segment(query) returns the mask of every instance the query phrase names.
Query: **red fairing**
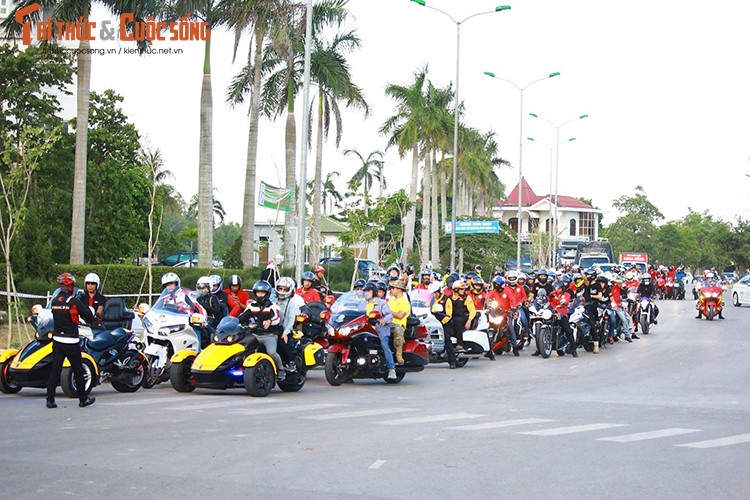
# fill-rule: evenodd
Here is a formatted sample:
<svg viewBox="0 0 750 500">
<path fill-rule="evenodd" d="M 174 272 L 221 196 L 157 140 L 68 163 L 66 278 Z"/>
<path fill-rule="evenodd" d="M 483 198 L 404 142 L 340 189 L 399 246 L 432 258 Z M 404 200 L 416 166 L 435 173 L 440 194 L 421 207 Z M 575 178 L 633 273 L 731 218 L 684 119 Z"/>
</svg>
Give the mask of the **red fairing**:
<svg viewBox="0 0 750 500">
<path fill-rule="evenodd" d="M 419 339 L 427 338 L 428 334 L 428 330 L 426 326 L 423 324 L 419 324 L 417 328 L 416 338 Z"/>
<path fill-rule="evenodd" d="M 327 353 L 341 353 L 341 362 L 344 363 L 348 362 L 349 356 L 350 348 L 345 345 L 336 343 L 338 344 L 331 344 L 328 348 Z"/>
<path fill-rule="evenodd" d="M 714 304 L 717 314 L 722 311 L 722 297 L 723 289 L 719 287 L 704 287 L 700 289 L 700 294 L 703 299 L 701 302 L 701 312 L 705 315 L 710 304 Z M 718 297 L 708 297 L 707 294 L 709 293 L 714 294 L 718 294 Z"/>
<path fill-rule="evenodd" d="M 404 345 L 403 352 L 408 353 L 413 353 L 422 357 L 426 360 L 429 360 L 429 353 L 425 344 L 414 340 L 407 340 Z"/>
</svg>

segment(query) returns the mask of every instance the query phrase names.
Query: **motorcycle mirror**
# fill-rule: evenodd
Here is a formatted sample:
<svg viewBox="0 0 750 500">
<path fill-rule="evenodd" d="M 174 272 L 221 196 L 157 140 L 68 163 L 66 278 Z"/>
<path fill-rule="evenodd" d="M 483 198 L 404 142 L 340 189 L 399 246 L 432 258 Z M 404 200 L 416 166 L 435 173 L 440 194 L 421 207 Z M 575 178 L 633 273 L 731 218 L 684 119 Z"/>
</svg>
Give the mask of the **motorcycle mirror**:
<svg viewBox="0 0 750 500">
<path fill-rule="evenodd" d="M 141 317 L 145 315 L 151 307 L 146 303 L 142 303 L 138 305 L 138 313 Z"/>
<path fill-rule="evenodd" d="M 205 324 L 206 320 L 204 315 L 200 313 L 193 313 L 190 317 L 189 321 L 191 326 L 196 327 L 203 327 Z"/>
<path fill-rule="evenodd" d="M 298 314 L 296 317 L 296 322 L 300 323 L 304 323 L 308 321 L 308 316 L 304 314 Z"/>
<path fill-rule="evenodd" d="M 330 313 L 327 311 L 325 311 L 320 313 L 320 318 L 325 321 L 329 321 L 330 317 Z"/>
<path fill-rule="evenodd" d="M 41 305 L 39 304 L 35 304 L 31 309 L 31 314 L 39 314 L 42 310 L 43 309 Z"/>
<path fill-rule="evenodd" d="M 377 320 L 381 319 L 382 314 L 378 311 L 373 311 L 367 314 L 367 315 L 369 319 Z"/>
</svg>

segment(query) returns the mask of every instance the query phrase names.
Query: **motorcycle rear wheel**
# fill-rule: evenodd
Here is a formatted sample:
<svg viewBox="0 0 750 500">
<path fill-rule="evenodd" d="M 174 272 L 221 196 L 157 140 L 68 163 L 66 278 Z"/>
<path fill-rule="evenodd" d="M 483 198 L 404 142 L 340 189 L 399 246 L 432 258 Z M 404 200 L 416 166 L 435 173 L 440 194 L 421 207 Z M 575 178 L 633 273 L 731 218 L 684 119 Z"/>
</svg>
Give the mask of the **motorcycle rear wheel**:
<svg viewBox="0 0 750 500">
<path fill-rule="evenodd" d="M 295 361 L 298 367 L 296 371 L 291 373 L 287 372 L 286 377 L 283 381 L 278 381 L 277 384 L 282 391 L 287 392 L 298 392 L 304 385 L 306 381 L 306 374 L 307 370 L 303 363 L 304 361 L 300 356 Z"/>
<path fill-rule="evenodd" d="M 333 386 L 338 386 L 342 384 L 347 380 L 348 376 L 346 372 L 346 366 L 341 361 L 341 355 L 337 353 L 327 353 L 325 360 L 325 375 L 328 383 Z"/>
<path fill-rule="evenodd" d="M 641 329 L 643 334 L 648 335 L 649 333 L 649 328 L 650 326 L 647 315 L 641 315 L 640 322 Z"/>
<path fill-rule="evenodd" d="M 468 362 L 469 358 L 467 357 L 463 357 L 465 358 L 457 358 L 455 363 L 457 368 L 461 368 L 465 366 Z"/>
<path fill-rule="evenodd" d="M 135 374 L 132 374 L 129 380 L 125 381 L 111 380 L 110 382 L 113 388 L 118 392 L 127 393 L 136 392 L 144 382 L 147 377 L 148 369 L 148 362 L 144 359 L 139 363 Z"/>
<path fill-rule="evenodd" d="M 62 368 L 60 385 L 65 395 L 71 398 L 77 398 L 78 396 L 77 389 L 75 383 L 75 377 L 72 367 L 68 366 Z M 93 378 L 96 372 L 90 361 L 87 359 L 83 359 L 82 362 L 85 384 L 85 396 L 88 396 L 93 386 Z"/>
<path fill-rule="evenodd" d="M 254 397 L 264 397 L 268 395 L 276 384 L 276 377 L 272 363 L 266 359 L 261 359 L 255 366 L 247 367 L 244 372 L 244 382 L 247 393 Z"/>
<path fill-rule="evenodd" d="M 10 374 L 9 370 L 12 358 L 3 363 L 0 369 L 0 392 L 7 394 L 14 394 L 19 392 L 23 387 L 16 382 L 15 382 Z"/>
<path fill-rule="evenodd" d="M 194 391 L 196 386 L 191 379 L 191 370 L 194 359 L 194 357 L 190 357 L 176 364 L 173 363 L 170 369 L 170 381 L 172 386 L 176 391 L 185 393 Z"/>
</svg>

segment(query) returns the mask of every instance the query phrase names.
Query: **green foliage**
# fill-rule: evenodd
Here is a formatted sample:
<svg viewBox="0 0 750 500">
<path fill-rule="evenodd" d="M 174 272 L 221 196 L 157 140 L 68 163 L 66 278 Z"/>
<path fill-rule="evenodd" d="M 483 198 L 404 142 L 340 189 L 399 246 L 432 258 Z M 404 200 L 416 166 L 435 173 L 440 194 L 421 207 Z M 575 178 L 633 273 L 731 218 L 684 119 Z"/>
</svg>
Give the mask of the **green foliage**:
<svg viewBox="0 0 750 500">
<path fill-rule="evenodd" d="M 502 268 L 505 262 L 516 255 L 516 242 L 508 236 L 509 232 L 501 230 L 498 234 L 456 234 L 456 248 L 464 250 L 463 265 L 463 271 L 473 269 L 478 263 L 486 270 L 493 270 L 497 268 Z M 443 269 L 450 264 L 450 234 L 440 236 L 440 249 L 441 261 L 439 269 Z M 456 262 L 458 263 L 458 256 Z"/>
<path fill-rule="evenodd" d="M 241 247 L 242 239 L 240 235 L 235 240 L 231 247 L 227 250 L 223 257 L 224 265 L 230 268 L 241 269 L 245 266 L 241 258 Z"/>
</svg>

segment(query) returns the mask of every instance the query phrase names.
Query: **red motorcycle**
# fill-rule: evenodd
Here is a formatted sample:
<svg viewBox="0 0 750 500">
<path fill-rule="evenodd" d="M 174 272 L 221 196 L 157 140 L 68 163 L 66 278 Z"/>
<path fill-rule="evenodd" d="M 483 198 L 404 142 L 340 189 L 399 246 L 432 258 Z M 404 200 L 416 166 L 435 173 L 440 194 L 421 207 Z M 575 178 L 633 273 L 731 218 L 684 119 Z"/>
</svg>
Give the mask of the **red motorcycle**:
<svg viewBox="0 0 750 500">
<path fill-rule="evenodd" d="M 722 297 L 724 289 L 722 287 L 714 285 L 707 285 L 700 288 L 697 307 L 701 314 L 704 316 L 710 321 L 722 313 L 724 304 Z"/>
<path fill-rule="evenodd" d="M 397 378 L 387 379 L 387 369 L 380 340 L 374 326 L 379 317 L 379 312 L 366 313 L 366 300 L 361 292 L 352 291 L 343 295 L 334 303 L 329 311 L 323 313 L 331 327 L 329 331 L 329 345 L 325 363 L 325 375 L 329 384 L 337 386 L 349 380 L 368 378 L 373 379 L 382 378 L 388 383 L 399 383 L 407 372 L 421 372 L 429 361 L 429 354 L 426 345 L 418 340 L 427 337 L 427 328 L 412 316 L 407 323 L 403 352 L 404 364 L 395 366 Z"/>
</svg>

